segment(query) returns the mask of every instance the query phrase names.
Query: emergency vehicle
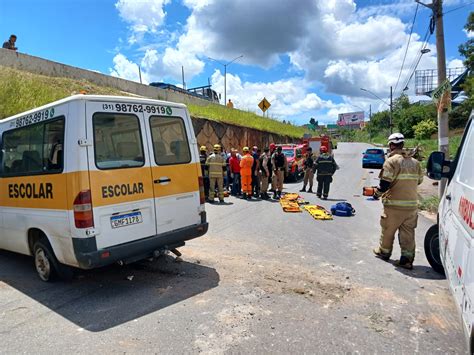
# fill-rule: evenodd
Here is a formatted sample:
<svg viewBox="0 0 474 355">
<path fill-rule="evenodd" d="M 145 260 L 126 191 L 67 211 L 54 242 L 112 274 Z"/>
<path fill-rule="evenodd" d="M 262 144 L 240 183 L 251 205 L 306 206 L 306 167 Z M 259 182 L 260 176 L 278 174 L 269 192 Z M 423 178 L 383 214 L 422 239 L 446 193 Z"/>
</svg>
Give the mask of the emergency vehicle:
<svg viewBox="0 0 474 355">
<path fill-rule="evenodd" d="M 187 240 L 205 235 L 207 228 L 203 183 L 196 140 L 190 116 L 185 105 L 148 99 L 124 97 L 75 95 L 0 121 L 0 249 L 34 256 L 36 270 L 43 281 L 72 276 L 72 267 L 90 269 L 117 262 L 128 263 L 158 255 L 164 251 L 183 246 Z"/>
<path fill-rule="evenodd" d="M 444 153 L 440 152 L 435 152 L 430 155 L 427 167 L 428 176 L 436 181 L 446 177 L 448 182 L 440 202 L 438 216 L 438 224 L 431 227 L 426 234 L 424 246 L 427 258 L 433 268 L 437 271 L 445 274 L 462 319 L 463 326 L 468 344 L 469 353 L 474 353 L 474 201 L 474 113 L 471 113 L 460 147 L 453 161 L 446 161 Z"/>
<path fill-rule="evenodd" d="M 333 154 L 332 150 L 338 148 L 333 143 L 329 136 L 325 135 L 323 135 L 319 137 L 314 137 L 303 139 L 302 143 L 312 148 L 313 154 L 318 155 L 319 155 L 320 147 L 324 145 L 327 149 L 329 154 L 333 155 Z"/>
<path fill-rule="evenodd" d="M 303 166 L 304 158 L 306 151 L 307 145 L 303 144 L 280 144 L 276 145 L 282 147 L 282 152 L 286 157 L 287 161 L 288 171 L 287 177 L 291 180 L 296 182 L 301 176 L 304 172 Z"/>
</svg>

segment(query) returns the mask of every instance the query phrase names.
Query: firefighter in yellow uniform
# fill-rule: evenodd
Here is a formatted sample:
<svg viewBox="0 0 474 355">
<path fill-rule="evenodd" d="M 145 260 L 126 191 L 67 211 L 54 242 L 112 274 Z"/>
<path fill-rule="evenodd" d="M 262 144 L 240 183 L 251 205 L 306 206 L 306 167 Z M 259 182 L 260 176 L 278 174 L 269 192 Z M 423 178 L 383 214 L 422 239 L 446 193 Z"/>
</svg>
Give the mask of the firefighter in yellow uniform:
<svg viewBox="0 0 474 355">
<path fill-rule="evenodd" d="M 381 229 L 381 235 L 379 247 L 373 250 L 377 257 L 387 261 L 391 257 L 395 234 L 398 230 L 400 249 L 401 247 L 401 258 L 395 262 L 396 265 L 407 269 L 412 269 L 415 255 L 415 229 L 417 225 L 418 213 L 417 215 L 418 201 L 417 186 L 423 181 L 423 173 L 420 164 L 417 160 L 410 156 L 403 150 L 404 142 L 404 136 L 400 133 L 395 133 L 390 136 L 388 141 L 390 150 L 389 158 L 386 160 L 380 173 L 380 185 L 375 191 L 374 196 L 375 200 L 381 197 L 384 208 L 380 219 Z"/>
<path fill-rule="evenodd" d="M 226 162 L 221 153 L 221 147 L 219 144 L 215 144 L 213 148 L 214 148 L 214 153 L 209 156 L 206 161 L 206 165 L 208 168 L 208 172 L 210 181 L 209 202 L 214 202 L 215 192 L 215 187 L 217 182 L 218 190 L 218 197 L 220 202 L 224 202 L 224 191 L 223 187 L 224 179 L 224 174 L 226 171 Z"/>
</svg>

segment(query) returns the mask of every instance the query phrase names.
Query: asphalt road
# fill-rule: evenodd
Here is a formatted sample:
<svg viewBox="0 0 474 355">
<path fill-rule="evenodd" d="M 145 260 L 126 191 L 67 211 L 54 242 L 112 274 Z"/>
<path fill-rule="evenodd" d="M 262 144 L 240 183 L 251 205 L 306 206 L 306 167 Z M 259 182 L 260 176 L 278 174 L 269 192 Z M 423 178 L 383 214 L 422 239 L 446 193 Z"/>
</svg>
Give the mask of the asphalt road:
<svg viewBox="0 0 474 355">
<path fill-rule="evenodd" d="M 361 196 L 362 186 L 376 184 L 378 171 L 361 169 L 361 152 L 366 146 L 362 144 L 340 144 L 335 157 L 340 167 L 330 191 L 330 201 L 320 201 L 314 194 L 302 193 L 307 200 L 329 207 L 336 200 L 348 200 L 358 212 L 353 218 L 338 217 L 332 221 L 316 221 L 307 213 L 284 213 L 276 201 L 245 201 L 230 197 L 226 205 L 207 205 L 210 229 L 206 236 L 192 241 L 182 248 L 183 262 L 175 262 L 170 256 L 153 264 L 120 267 L 116 266 L 81 273 L 70 283 L 45 284 L 36 277 L 31 258 L 0 251 L 0 353 L 199 353 L 424 353 L 464 353 L 465 347 L 460 322 L 445 280 L 431 270 L 423 253 L 423 237 L 430 223 L 420 216 L 417 232 L 417 253 L 414 271 L 404 271 L 373 257 L 371 250 L 378 243 L 381 203 Z M 287 191 L 298 191 L 302 182 L 285 185 Z M 393 258 L 398 258 L 400 248 L 396 246 Z"/>
</svg>

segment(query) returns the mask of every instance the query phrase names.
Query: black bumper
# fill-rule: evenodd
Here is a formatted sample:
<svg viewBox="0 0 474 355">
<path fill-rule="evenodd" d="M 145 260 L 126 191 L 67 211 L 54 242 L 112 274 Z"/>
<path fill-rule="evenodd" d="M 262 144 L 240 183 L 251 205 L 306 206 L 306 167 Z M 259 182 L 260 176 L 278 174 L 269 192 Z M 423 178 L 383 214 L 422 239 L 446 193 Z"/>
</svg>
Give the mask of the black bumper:
<svg viewBox="0 0 474 355">
<path fill-rule="evenodd" d="M 119 261 L 129 262 L 143 259 L 152 256 L 156 250 L 165 249 L 172 249 L 184 245 L 184 242 L 204 235 L 208 229 L 208 223 L 204 219 L 203 223 L 142 239 L 98 250 L 97 248 L 96 237 L 86 238 L 73 238 L 73 245 L 75 254 L 79 268 L 86 269 L 91 269 L 107 265 Z"/>
</svg>

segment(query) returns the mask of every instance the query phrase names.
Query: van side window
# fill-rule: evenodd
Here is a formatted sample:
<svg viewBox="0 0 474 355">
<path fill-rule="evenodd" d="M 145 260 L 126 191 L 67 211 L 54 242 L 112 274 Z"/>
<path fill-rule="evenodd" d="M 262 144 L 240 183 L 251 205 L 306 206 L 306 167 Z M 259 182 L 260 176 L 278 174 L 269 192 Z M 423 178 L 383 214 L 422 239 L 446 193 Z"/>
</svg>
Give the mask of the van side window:
<svg viewBox="0 0 474 355">
<path fill-rule="evenodd" d="M 2 176 L 15 176 L 35 174 L 60 173 L 63 169 L 64 161 L 63 157 L 64 129 L 65 122 L 64 117 L 50 121 L 43 122 L 4 132 L 3 136 L 1 149 L 3 153 L 2 162 Z"/>
<path fill-rule="evenodd" d="M 474 155 L 474 124 L 471 123 L 469 132 L 463 145 L 464 147 L 459 164 L 459 170 L 458 181 L 463 184 L 471 188 L 474 187 L 474 169 L 472 164 Z"/>
<path fill-rule="evenodd" d="M 145 164 L 142 139 L 138 117 L 134 115 L 105 113 L 95 113 L 93 116 L 94 142 L 95 161 L 96 165 L 99 169 L 110 169 L 134 167 L 141 167 Z"/>
<path fill-rule="evenodd" d="M 189 145 L 183 119 L 178 117 L 150 116 L 150 124 L 153 143 L 155 161 L 157 165 L 168 165 L 189 163 L 191 160 Z"/>
</svg>

